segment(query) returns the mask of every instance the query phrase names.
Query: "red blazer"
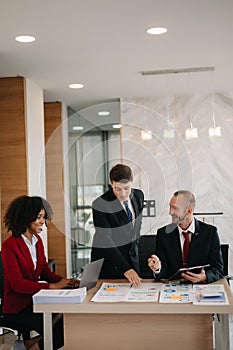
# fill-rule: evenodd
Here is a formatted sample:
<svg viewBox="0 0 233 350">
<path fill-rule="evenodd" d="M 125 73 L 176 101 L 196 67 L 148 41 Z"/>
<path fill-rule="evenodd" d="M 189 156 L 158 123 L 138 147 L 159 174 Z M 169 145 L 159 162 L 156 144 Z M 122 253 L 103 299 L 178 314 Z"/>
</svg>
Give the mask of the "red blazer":
<svg viewBox="0 0 233 350">
<path fill-rule="evenodd" d="M 3 313 L 8 313 L 13 314 L 21 311 L 32 304 L 32 296 L 40 290 L 49 288 L 49 283 L 55 283 L 61 280 L 62 277 L 52 272 L 49 267 L 45 256 L 43 244 L 41 237 L 36 234 L 38 241 L 36 245 L 37 251 L 37 266 L 35 271 L 34 269 L 34 265 L 28 248 L 22 237 L 17 237 L 11 236 L 4 241 L 2 245 L 2 256 L 4 271 L 4 294 Z M 39 282 L 39 280 L 45 281 L 47 282 Z"/>
</svg>

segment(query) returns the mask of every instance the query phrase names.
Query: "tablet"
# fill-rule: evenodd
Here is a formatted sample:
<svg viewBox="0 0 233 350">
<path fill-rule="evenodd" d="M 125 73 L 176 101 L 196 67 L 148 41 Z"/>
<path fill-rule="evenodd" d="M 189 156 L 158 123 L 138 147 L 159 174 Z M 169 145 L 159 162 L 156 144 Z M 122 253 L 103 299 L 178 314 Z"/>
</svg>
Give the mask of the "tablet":
<svg viewBox="0 0 233 350">
<path fill-rule="evenodd" d="M 177 280 L 182 278 L 181 274 L 187 272 L 185 271 L 189 271 L 197 274 L 200 273 L 202 268 L 207 268 L 211 265 L 209 264 L 205 264 L 207 265 L 200 265 L 191 267 L 181 268 L 172 275 L 169 279 L 170 280 Z"/>
</svg>

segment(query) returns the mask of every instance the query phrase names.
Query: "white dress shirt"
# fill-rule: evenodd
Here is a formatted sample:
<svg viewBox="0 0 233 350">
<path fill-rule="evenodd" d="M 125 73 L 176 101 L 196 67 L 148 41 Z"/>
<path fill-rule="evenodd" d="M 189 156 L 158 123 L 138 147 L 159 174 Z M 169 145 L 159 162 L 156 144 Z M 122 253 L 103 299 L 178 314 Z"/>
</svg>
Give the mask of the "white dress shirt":
<svg viewBox="0 0 233 350">
<path fill-rule="evenodd" d="M 184 242 L 185 239 L 183 234 L 181 233 L 184 232 L 189 232 L 192 234 L 189 234 L 189 239 L 191 242 L 191 237 L 195 232 L 195 222 L 194 217 L 189 227 L 185 230 L 183 230 L 179 225 L 178 227 L 180 239 L 181 247 L 182 252 L 183 252 L 183 248 Z"/>
<path fill-rule="evenodd" d="M 37 263 L 37 259 L 36 244 L 38 240 L 36 236 L 34 234 L 32 237 L 32 244 L 27 238 L 24 234 L 21 234 L 21 236 L 24 240 L 28 248 L 32 258 L 34 266 L 34 270 L 36 270 Z"/>
<path fill-rule="evenodd" d="M 133 220 L 132 219 L 133 223 L 133 227 L 134 225 L 135 219 L 135 215 L 134 211 L 130 198 L 126 199 L 128 202 L 128 206 L 132 214 Z M 126 209 L 125 207 L 124 202 L 125 201 L 121 202 L 121 204 L 123 208 L 125 211 L 126 213 Z"/>
<path fill-rule="evenodd" d="M 195 222 L 194 217 L 192 221 L 192 222 L 188 228 L 189 229 L 183 230 L 178 224 L 178 227 L 180 239 L 181 249 L 183 253 L 183 249 L 184 239 L 185 239 L 183 234 L 181 233 L 184 232 L 188 232 L 192 233 L 189 235 L 189 240 L 191 240 L 191 235 L 195 233 Z M 159 270 L 154 270 L 153 273 L 155 276 L 159 274 L 161 270 L 162 265 L 161 265 Z"/>
</svg>

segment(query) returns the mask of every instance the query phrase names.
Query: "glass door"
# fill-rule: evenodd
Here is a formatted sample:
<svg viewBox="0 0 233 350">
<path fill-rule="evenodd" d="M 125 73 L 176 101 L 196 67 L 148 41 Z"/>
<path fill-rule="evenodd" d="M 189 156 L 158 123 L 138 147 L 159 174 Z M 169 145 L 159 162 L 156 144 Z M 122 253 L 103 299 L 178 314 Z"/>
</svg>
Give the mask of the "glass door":
<svg viewBox="0 0 233 350">
<path fill-rule="evenodd" d="M 108 180 L 109 166 L 111 167 L 116 157 L 116 153 L 120 154 L 120 137 L 119 132 L 99 131 L 95 131 L 80 135 L 70 134 L 69 140 L 70 140 L 69 164 L 70 182 L 71 220 L 71 243 L 72 265 L 72 275 L 78 277 L 82 272 L 84 265 L 90 261 L 90 256 L 93 237 L 95 231 L 92 216 L 92 204 L 93 200 L 105 192 L 108 187 Z"/>
</svg>

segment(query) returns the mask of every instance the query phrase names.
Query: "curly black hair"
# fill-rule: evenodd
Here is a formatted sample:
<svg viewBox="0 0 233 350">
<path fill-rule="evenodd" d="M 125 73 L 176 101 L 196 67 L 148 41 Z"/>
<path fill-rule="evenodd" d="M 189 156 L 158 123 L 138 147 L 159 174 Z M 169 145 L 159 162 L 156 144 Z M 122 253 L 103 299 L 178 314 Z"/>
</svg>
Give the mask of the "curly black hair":
<svg viewBox="0 0 233 350">
<path fill-rule="evenodd" d="M 37 196 L 31 196 L 24 195 L 14 199 L 10 204 L 8 208 L 4 217 L 4 223 L 6 228 L 8 232 L 11 231 L 13 236 L 18 238 L 21 234 L 25 233 L 30 224 L 37 219 L 39 213 L 43 208 L 45 211 L 45 220 L 51 220 L 53 213 L 52 209 L 50 205 L 46 200 L 41 197 Z"/>
</svg>

